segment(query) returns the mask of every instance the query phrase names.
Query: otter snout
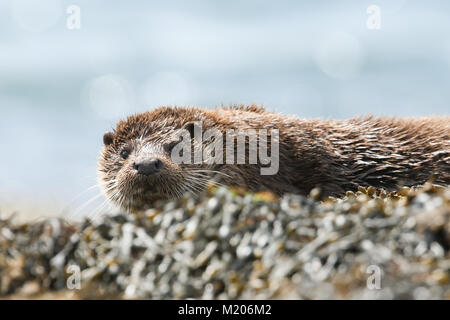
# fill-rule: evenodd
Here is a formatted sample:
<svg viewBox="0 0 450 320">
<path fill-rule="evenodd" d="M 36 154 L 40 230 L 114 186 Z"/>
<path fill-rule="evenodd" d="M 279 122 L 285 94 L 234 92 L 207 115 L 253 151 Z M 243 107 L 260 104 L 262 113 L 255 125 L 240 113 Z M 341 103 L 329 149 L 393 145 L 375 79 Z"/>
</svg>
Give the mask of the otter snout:
<svg viewBox="0 0 450 320">
<path fill-rule="evenodd" d="M 138 173 L 139 174 L 148 176 L 159 172 L 163 167 L 163 162 L 156 158 L 152 158 L 154 159 L 147 159 L 134 162 L 133 167 Z"/>
</svg>

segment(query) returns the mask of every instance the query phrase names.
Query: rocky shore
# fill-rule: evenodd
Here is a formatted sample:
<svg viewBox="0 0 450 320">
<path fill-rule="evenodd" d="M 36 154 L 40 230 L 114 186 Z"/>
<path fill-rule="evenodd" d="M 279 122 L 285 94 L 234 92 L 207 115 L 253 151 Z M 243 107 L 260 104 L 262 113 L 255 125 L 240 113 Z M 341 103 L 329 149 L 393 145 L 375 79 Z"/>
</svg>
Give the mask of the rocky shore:
<svg viewBox="0 0 450 320">
<path fill-rule="evenodd" d="M 216 189 L 212 188 L 199 197 L 186 196 L 175 201 L 162 202 L 144 213 L 104 215 L 95 221 L 85 220 L 82 224 L 55 219 L 29 224 L 16 224 L 12 218 L 0 220 L 0 298 L 123 298 L 178 299 L 183 298 L 206 299 L 450 299 L 450 188 L 442 188 L 426 185 L 416 189 L 405 188 L 389 194 L 382 190 L 361 188 L 357 193 L 348 192 L 344 198 L 319 200 L 321 190 L 313 190 L 309 197 L 287 195 L 280 199 L 270 193 L 249 194 L 242 190 Z"/>
</svg>

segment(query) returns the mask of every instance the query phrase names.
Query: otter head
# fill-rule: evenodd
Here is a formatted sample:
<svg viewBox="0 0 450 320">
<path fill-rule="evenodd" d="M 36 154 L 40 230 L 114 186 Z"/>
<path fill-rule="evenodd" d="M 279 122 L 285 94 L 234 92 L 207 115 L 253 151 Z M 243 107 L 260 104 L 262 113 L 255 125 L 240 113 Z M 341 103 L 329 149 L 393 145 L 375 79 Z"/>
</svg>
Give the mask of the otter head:
<svg viewBox="0 0 450 320">
<path fill-rule="evenodd" d="M 174 148 L 185 140 L 193 141 L 194 121 L 201 120 L 201 115 L 193 113 L 192 109 L 160 108 L 149 112 L 133 115 L 118 123 L 116 128 L 111 132 L 105 133 L 103 137 L 104 147 L 99 160 L 98 170 L 100 187 L 110 201 L 126 211 L 135 211 L 144 210 L 152 206 L 153 202 L 160 199 L 168 199 L 180 197 L 184 193 L 188 191 L 199 191 L 203 188 L 208 177 L 206 173 L 200 170 L 195 170 L 195 165 L 180 163 L 172 158 Z"/>
</svg>

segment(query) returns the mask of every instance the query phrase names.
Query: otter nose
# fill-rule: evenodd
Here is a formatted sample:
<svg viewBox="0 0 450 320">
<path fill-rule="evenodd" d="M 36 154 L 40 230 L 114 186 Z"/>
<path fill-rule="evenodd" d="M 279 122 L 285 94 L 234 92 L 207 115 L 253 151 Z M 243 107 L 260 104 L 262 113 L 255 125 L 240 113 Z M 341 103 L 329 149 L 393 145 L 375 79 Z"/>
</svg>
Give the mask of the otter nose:
<svg viewBox="0 0 450 320">
<path fill-rule="evenodd" d="M 149 160 L 144 160 L 136 162 L 133 165 L 134 169 L 140 174 L 145 175 L 150 175 L 158 172 L 162 169 L 163 165 L 162 161 L 158 159 L 147 159 Z"/>
</svg>

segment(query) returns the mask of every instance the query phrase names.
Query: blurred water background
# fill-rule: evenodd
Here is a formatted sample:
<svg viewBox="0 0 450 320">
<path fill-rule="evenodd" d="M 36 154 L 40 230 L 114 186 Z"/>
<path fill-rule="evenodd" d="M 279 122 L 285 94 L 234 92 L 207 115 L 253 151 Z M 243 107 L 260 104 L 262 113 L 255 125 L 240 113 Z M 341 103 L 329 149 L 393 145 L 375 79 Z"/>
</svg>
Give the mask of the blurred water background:
<svg viewBox="0 0 450 320">
<path fill-rule="evenodd" d="M 81 193 L 96 183 L 96 163 L 102 144 L 102 133 L 112 128 L 117 120 L 131 113 L 150 109 L 160 105 L 195 105 L 209 108 L 223 104 L 242 103 L 264 104 L 268 109 L 301 117 L 342 118 L 363 114 L 414 116 L 450 114 L 450 2 L 442 0 L 423 1 L 419 0 L 263 1 L 252 0 L 204 1 L 178 1 L 0 0 L 0 208 L 9 212 L 23 207 L 50 208 L 58 214 L 90 212 L 103 201 L 101 197 L 86 207 L 79 207 L 99 191 L 94 189 Z M 67 9 L 71 4 L 80 7 L 81 29 L 67 28 Z M 374 30 L 367 27 L 369 5 L 377 5 L 381 11 L 381 29 Z"/>
</svg>

